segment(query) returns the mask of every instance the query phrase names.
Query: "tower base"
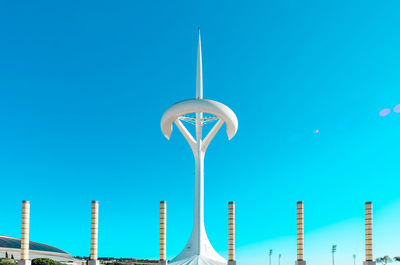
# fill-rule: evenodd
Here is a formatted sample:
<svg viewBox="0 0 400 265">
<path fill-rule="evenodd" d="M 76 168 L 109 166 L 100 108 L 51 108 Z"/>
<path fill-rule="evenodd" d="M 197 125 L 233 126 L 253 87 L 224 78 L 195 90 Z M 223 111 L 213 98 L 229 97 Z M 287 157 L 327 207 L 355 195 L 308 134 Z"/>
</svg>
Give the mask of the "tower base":
<svg viewBox="0 0 400 265">
<path fill-rule="evenodd" d="M 31 265 L 31 260 L 18 260 L 18 265 Z"/>
<path fill-rule="evenodd" d="M 363 265 L 376 265 L 376 262 L 374 261 L 365 261 L 364 260 Z"/>
<path fill-rule="evenodd" d="M 158 265 L 167 265 L 168 264 L 166 260 L 159 260 Z"/>
<path fill-rule="evenodd" d="M 197 255 L 184 259 L 177 261 L 170 261 L 172 262 L 168 265 L 227 265 L 227 261 L 222 262 L 210 259 L 204 256 L 200 255 Z"/>
<path fill-rule="evenodd" d="M 88 260 L 88 265 L 100 265 L 99 260 Z"/>
<path fill-rule="evenodd" d="M 229 260 L 228 263 L 228 265 L 236 265 L 236 261 L 234 260 Z"/>
<path fill-rule="evenodd" d="M 295 265 L 306 265 L 306 261 L 304 260 L 296 260 L 295 263 Z"/>
</svg>

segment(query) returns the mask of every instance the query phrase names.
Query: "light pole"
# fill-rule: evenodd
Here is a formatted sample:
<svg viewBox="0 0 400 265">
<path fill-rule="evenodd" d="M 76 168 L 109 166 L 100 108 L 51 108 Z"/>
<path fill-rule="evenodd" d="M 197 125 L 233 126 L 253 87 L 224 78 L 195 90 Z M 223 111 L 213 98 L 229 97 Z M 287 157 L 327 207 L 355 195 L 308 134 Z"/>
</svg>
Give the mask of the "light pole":
<svg viewBox="0 0 400 265">
<path fill-rule="evenodd" d="M 356 264 L 356 254 L 353 254 L 354 265 Z"/>
<path fill-rule="evenodd" d="M 271 248 L 269 251 L 269 265 L 271 265 L 271 258 L 273 251 Z"/>
<path fill-rule="evenodd" d="M 335 264 L 334 261 L 334 254 L 336 251 L 336 245 L 332 245 L 332 264 L 334 265 Z"/>
<path fill-rule="evenodd" d="M 280 265 L 281 254 L 279 254 L 278 259 L 278 265 Z"/>
</svg>

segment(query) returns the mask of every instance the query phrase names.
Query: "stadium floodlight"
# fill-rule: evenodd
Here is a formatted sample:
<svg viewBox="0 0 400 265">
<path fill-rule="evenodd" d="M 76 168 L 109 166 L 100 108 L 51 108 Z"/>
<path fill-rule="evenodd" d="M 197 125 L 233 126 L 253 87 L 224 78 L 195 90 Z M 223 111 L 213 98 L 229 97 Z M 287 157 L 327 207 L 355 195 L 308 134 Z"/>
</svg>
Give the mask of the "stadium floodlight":
<svg viewBox="0 0 400 265">
<path fill-rule="evenodd" d="M 269 251 L 269 265 L 271 265 L 271 258 L 273 251 L 271 248 Z"/>
<path fill-rule="evenodd" d="M 207 148 L 212 140 L 224 123 L 226 124 L 226 132 L 229 140 L 233 138 L 236 133 L 238 126 L 238 121 L 234 112 L 225 105 L 219 102 L 207 99 L 203 99 L 203 84 L 202 61 L 200 30 L 199 28 L 199 34 L 197 60 L 196 93 L 196 98 L 182 101 L 175 104 L 165 111 L 161 120 L 161 130 L 165 137 L 169 140 L 173 129 L 173 123 L 178 128 L 189 144 L 194 155 L 195 163 L 195 190 L 194 213 L 194 223 L 191 236 L 183 251 L 176 257 L 172 261 L 171 265 L 188 264 L 227 264 L 227 261 L 214 250 L 207 236 L 204 223 L 204 159 Z M 203 139 L 203 126 L 212 122 L 216 122 L 207 135 Z M 184 122 L 195 126 L 195 136 L 193 136 L 185 126 Z"/>
<path fill-rule="evenodd" d="M 332 264 L 334 265 L 335 264 L 334 261 L 334 253 L 336 252 L 336 248 L 337 246 L 336 245 L 332 245 L 332 251 L 331 249 L 332 255 Z"/>
</svg>

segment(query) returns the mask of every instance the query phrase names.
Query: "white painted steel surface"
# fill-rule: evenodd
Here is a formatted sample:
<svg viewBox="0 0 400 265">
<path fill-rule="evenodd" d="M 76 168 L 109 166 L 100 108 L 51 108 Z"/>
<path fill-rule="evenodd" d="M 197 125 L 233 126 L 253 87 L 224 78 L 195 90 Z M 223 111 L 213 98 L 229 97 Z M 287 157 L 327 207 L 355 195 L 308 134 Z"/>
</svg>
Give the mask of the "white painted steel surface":
<svg viewBox="0 0 400 265">
<path fill-rule="evenodd" d="M 199 32 L 199 41 L 197 59 L 196 98 L 176 103 L 167 110 L 162 117 L 161 122 L 161 130 L 166 138 L 170 139 L 173 123 L 174 123 L 188 142 L 193 152 L 195 160 L 195 189 L 194 212 L 194 223 L 191 237 L 182 252 L 171 261 L 170 265 L 226 265 L 227 261 L 214 250 L 207 236 L 204 223 L 204 159 L 205 153 L 210 143 L 218 131 L 225 122 L 226 126 L 226 131 L 229 139 L 233 138 L 236 133 L 238 126 L 238 121 L 236 116 L 232 110 L 223 104 L 213 100 L 203 99 L 202 61 L 200 31 Z M 195 123 L 196 129 L 196 134 L 194 138 L 180 120 L 184 114 L 196 113 Z M 203 113 L 215 115 L 217 121 L 215 125 L 203 139 L 203 125 L 205 120 Z"/>
</svg>

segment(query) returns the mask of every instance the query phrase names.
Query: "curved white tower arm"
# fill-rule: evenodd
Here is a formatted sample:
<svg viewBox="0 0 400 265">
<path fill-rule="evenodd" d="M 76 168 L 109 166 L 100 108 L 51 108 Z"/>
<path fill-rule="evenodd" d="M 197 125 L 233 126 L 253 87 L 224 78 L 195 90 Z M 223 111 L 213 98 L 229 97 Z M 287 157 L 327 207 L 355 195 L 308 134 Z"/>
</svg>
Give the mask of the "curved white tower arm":
<svg viewBox="0 0 400 265">
<path fill-rule="evenodd" d="M 202 145 L 202 150 L 204 153 L 207 149 L 210 143 L 219 130 L 223 124 L 224 123 L 221 119 L 217 121 L 217 122 L 204 139 Z"/>
<path fill-rule="evenodd" d="M 237 131 L 238 127 L 238 122 L 237 118 L 235 114 L 230 108 L 223 104 L 219 102 L 213 100 L 203 99 L 191 99 L 176 103 L 166 110 L 162 117 L 161 122 L 161 129 L 165 137 L 169 139 L 172 132 L 172 123 L 180 117 L 186 114 L 193 113 L 207 113 L 212 114 L 223 120 L 226 124 L 226 130 L 229 140 L 233 138 Z"/>
<path fill-rule="evenodd" d="M 196 141 L 187 129 L 178 118 L 174 122 L 177 127 L 185 138 L 189 144 L 192 149 L 193 153 L 195 151 L 196 145 Z M 172 128 L 172 123 L 171 126 Z"/>
</svg>

